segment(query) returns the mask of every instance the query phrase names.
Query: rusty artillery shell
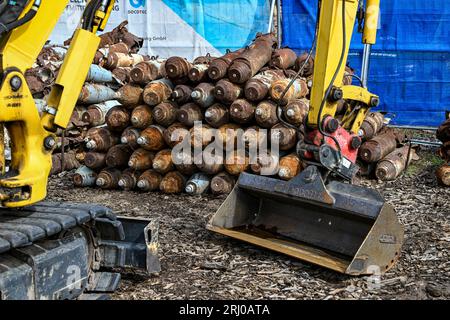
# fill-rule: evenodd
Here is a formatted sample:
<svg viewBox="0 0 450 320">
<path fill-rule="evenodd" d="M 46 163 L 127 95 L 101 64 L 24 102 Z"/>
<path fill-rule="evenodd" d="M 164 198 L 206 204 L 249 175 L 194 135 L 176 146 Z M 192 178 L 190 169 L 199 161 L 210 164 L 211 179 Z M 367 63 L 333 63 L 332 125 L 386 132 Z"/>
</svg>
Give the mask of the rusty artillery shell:
<svg viewBox="0 0 450 320">
<path fill-rule="evenodd" d="M 232 175 L 237 176 L 241 173 L 246 171 L 248 170 L 250 166 L 249 161 L 249 157 L 244 154 L 240 154 L 237 152 L 233 152 L 226 156 L 224 167 L 227 172 Z"/>
<path fill-rule="evenodd" d="M 102 168 L 106 167 L 106 155 L 105 153 L 93 152 L 88 152 L 85 157 L 84 164 L 89 168 L 94 170 L 98 170 Z"/>
<path fill-rule="evenodd" d="M 208 52 L 207 54 L 203 56 L 199 56 L 194 59 L 193 63 L 194 65 L 199 64 L 205 64 L 209 65 L 210 63 L 214 58 Z"/>
<path fill-rule="evenodd" d="M 279 157 L 269 152 L 262 153 L 260 152 L 257 157 L 254 161 L 250 161 L 253 162 L 250 166 L 251 171 L 255 173 L 255 174 L 266 175 L 274 175 L 278 173 L 279 169 Z"/>
<path fill-rule="evenodd" d="M 231 64 L 233 60 L 240 56 L 244 50 L 245 49 L 241 49 L 233 52 L 228 52 L 223 56 L 219 58 L 212 60 L 209 66 L 208 71 L 208 77 L 214 81 L 217 81 L 223 78 L 227 75 L 228 69 Z"/>
<path fill-rule="evenodd" d="M 86 147 L 88 150 L 100 152 L 105 152 L 114 145 L 119 142 L 119 138 L 111 133 L 109 130 L 103 127 L 99 128 L 98 126 L 87 131 L 85 142 L 86 140 Z"/>
<path fill-rule="evenodd" d="M 132 108 L 138 105 L 143 103 L 142 97 L 143 91 L 143 89 L 137 85 L 133 84 L 127 84 L 122 87 L 119 90 L 117 94 L 118 96 L 117 100 L 124 106 L 128 108 Z"/>
<path fill-rule="evenodd" d="M 110 100 L 112 101 L 107 101 L 103 103 L 95 104 L 89 106 L 86 111 L 82 113 L 81 118 L 81 120 L 87 123 L 91 126 L 96 126 L 103 125 L 105 122 L 105 118 L 106 114 L 111 108 L 121 104 L 116 100 Z"/>
<path fill-rule="evenodd" d="M 279 122 L 279 120 L 277 114 L 277 104 L 272 101 L 267 100 L 260 102 L 256 108 L 255 113 L 255 118 L 258 125 L 262 127 L 267 129 L 272 127 Z"/>
<path fill-rule="evenodd" d="M 91 169 L 86 166 L 82 166 L 77 169 L 72 178 L 73 180 L 74 186 L 79 187 L 87 187 L 94 186 L 97 178 L 97 174 Z"/>
<path fill-rule="evenodd" d="M 229 112 L 228 108 L 221 104 L 217 103 L 215 103 L 210 107 L 206 110 L 204 116 L 207 123 L 212 127 L 217 128 L 224 124 L 228 123 L 229 121 Z"/>
<path fill-rule="evenodd" d="M 165 69 L 167 76 L 171 79 L 178 79 L 187 78 L 189 73 L 189 71 L 192 67 L 192 64 L 187 61 L 186 59 L 179 57 L 174 56 L 168 59 L 165 64 Z"/>
<path fill-rule="evenodd" d="M 214 97 L 219 101 L 226 104 L 230 104 L 232 103 L 243 95 L 243 88 L 240 86 L 233 83 L 226 79 L 222 79 L 216 83 L 214 90 Z"/>
<path fill-rule="evenodd" d="M 139 148 L 139 145 L 137 144 L 137 140 L 139 137 L 141 132 L 139 129 L 132 127 L 128 127 L 122 132 L 121 139 L 121 143 L 124 144 L 128 144 L 133 150 Z"/>
<path fill-rule="evenodd" d="M 177 171 L 184 175 L 189 176 L 193 175 L 194 173 L 198 171 L 197 167 L 194 163 L 194 158 L 193 154 L 185 152 L 179 152 L 172 156 L 174 157 L 173 158 L 174 164 Z"/>
<path fill-rule="evenodd" d="M 174 170 L 174 165 L 172 159 L 171 149 L 165 149 L 160 151 L 155 155 L 155 156 L 152 167 L 157 172 L 162 173 L 160 174 L 165 174 L 170 171 Z"/>
<path fill-rule="evenodd" d="M 375 136 L 382 129 L 384 122 L 384 115 L 378 112 L 370 112 L 366 117 L 362 124 L 361 125 L 359 133 L 360 137 L 365 140 L 369 140 Z"/>
<path fill-rule="evenodd" d="M 125 43 L 121 42 L 110 45 L 108 48 L 108 52 L 111 53 L 121 53 L 128 54 L 130 51 L 129 46 Z"/>
<path fill-rule="evenodd" d="M 217 129 L 219 130 L 217 135 L 215 138 L 217 139 L 217 143 L 221 144 L 225 147 L 227 145 L 231 146 L 232 145 L 236 146 L 237 140 L 238 130 L 242 128 L 237 124 L 232 123 L 228 123 L 226 124 L 221 126 Z"/>
<path fill-rule="evenodd" d="M 310 56 L 308 60 L 305 65 L 305 62 L 308 57 L 308 53 L 304 53 L 297 57 L 294 67 L 294 69 L 297 73 L 303 65 L 303 70 L 300 74 L 301 77 L 308 77 L 313 75 L 314 67 L 314 59 Z"/>
<path fill-rule="evenodd" d="M 65 152 L 64 155 L 64 162 L 62 161 L 63 157 L 61 153 L 57 153 L 52 155 L 52 166 L 51 170 L 50 175 L 58 174 L 64 171 L 71 170 L 80 167 L 80 164 L 76 158 L 76 156 L 75 151 L 71 150 L 69 152 Z"/>
<path fill-rule="evenodd" d="M 141 132 L 141 136 L 139 137 L 137 141 L 140 146 L 145 149 L 151 151 L 158 151 L 162 149 L 165 145 L 163 137 L 164 128 L 160 126 L 156 125 L 152 125 Z"/>
<path fill-rule="evenodd" d="M 279 149 L 282 150 L 288 150 L 292 148 L 296 145 L 297 139 L 297 133 L 295 129 L 290 127 L 288 127 L 281 123 L 278 123 L 271 128 L 270 133 L 271 137 L 271 141 L 275 141 L 275 139 L 278 139 L 279 145 Z"/>
<path fill-rule="evenodd" d="M 450 186 L 450 165 L 446 164 L 443 165 L 437 169 L 436 173 L 437 181 L 441 184 L 445 186 Z"/>
<path fill-rule="evenodd" d="M 234 185 L 236 181 L 234 177 L 225 172 L 221 172 L 213 177 L 211 180 L 211 191 L 213 195 L 229 194 L 233 189 Z"/>
<path fill-rule="evenodd" d="M 183 192 L 186 183 L 186 179 L 180 172 L 176 171 L 173 171 L 166 174 L 161 181 L 160 185 L 159 187 L 162 192 L 168 194 L 174 194 Z"/>
<path fill-rule="evenodd" d="M 149 126 L 153 123 L 153 119 L 152 112 L 150 107 L 146 105 L 141 105 L 135 108 L 134 108 L 131 114 L 131 123 L 134 127 L 139 129 L 143 129 Z"/>
<path fill-rule="evenodd" d="M 127 191 L 135 189 L 137 185 L 138 180 L 141 174 L 141 172 L 128 168 L 123 171 L 118 182 L 118 186 L 122 189 Z"/>
<path fill-rule="evenodd" d="M 191 100 L 192 88 L 186 85 L 177 85 L 172 92 L 170 98 L 174 101 L 180 105 L 188 103 Z"/>
<path fill-rule="evenodd" d="M 297 154 L 293 153 L 288 155 L 281 158 L 279 164 L 279 168 L 278 175 L 281 179 L 285 180 L 289 180 L 298 175 L 303 168 L 303 165 L 300 159 Z"/>
<path fill-rule="evenodd" d="M 118 186 L 118 182 L 120 178 L 121 174 L 120 170 L 116 168 L 104 168 L 98 175 L 96 181 L 96 185 L 101 188 L 104 189 L 116 189 Z"/>
<path fill-rule="evenodd" d="M 85 106 L 81 105 L 76 105 L 73 110 L 72 116 L 71 117 L 71 121 L 78 122 L 80 121 L 85 122 L 87 122 L 83 120 L 83 114 L 89 109 Z M 118 104 L 118 101 L 113 101 Z"/>
<path fill-rule="evenodd" d="M 267 34 L 265 35 L 257 35 L 257 37 L 251 45 L 237 58 L 233 61 L 228 70 L 228 75 L 231 82 L 243 84 L 256 74 L 259 70 L 271 60 L 273 48 L 277 43 L 276 38 L 273 34 Z"/>
<path fill-rule="evenodd" d="M 450 118 L 449 118 L 441 124 L 438 128 L 436 132 L 436 135 L 437 139 L 438 139 L 444 143 L 445 143 L 448 141 L 450 141 Z"/>
<path fill-rule="evenodd" d="M 140 171 L 146 170 L 152 168 L 155 155 L 155 153 L 144 149 L 143 148 L 139 148 L 134 151 L 131 155 L 128 161 L 128 166 L 133 169 L 136 170 L 142 170 Z"/>
<path fill-rule="evenodd" d="M 296 126 L 299 126 L 304 123 L 309 111 L 309 101 L 305 99 L 297 99 L 288 103 L 283 110 L 283 114 L 287 122 Z"/>
<path fill-rule="evenodd" d="M 163 102 L 168 100 L 172 92 L 173 86 L 172 82 L 167 79 L 160 79 L 151 82 L 144 88 L 143 95 L 143 99 L 145 103 L 151 106 L 155 106 Z"/>
<path fill-rule="evenodd" d="M 189 103 L 180 107 L 177 113 L 177 120 L 184 125 L 188 127 L 192 127 L 193 126 L 195 121 L 202 121 L 203 119 L 203 114 L 201 109 L 197 104 L 193 103 Z"/>
<path fill-rule="evenodd" d="M 160 59 L 156 60 L 152 60 L 146 61 L 141 62 L 134 66 L 130 73 L 131 82 L 143 85 L 148 83 L 148 82 L 156 80 L 163 77 L 163 73 L 162 69 L 164 68 L 165 61 Z"/>
<path fill-rule="evenodd" d="M 152 111 L 152 115 L 155 122 L 162 126 L 167 127 L 174 123 L 176 121 L 177 117 L 177 112 L 178 108 L 174 102 L 167 101 L 169 102 L 163 102 L 154 107 Z"/>
<path fill-rule="evenodd" d="M 137 186 L 140 190 L 145 192 L 158 190 L 162 179 L 162 175 L 152 169 L 150 169 L 143 172 L 138 179 Z"/>
<path fill-rule="evenodd" d="M 245 97 L 250 101 L 260 101 L 267 97 L 268 94 L 273 82 L 285 78 L 284 73 L 280 70 L 266 70 L 256 75 L 247 82 L 245 86 Z"/>
<path fill-rule="evenodd" d="M 203 108 L 206 108 L 210 106 L 214 103 L 214 85 L 209 83 L 203 82 L 205 83 L 201 83 L 195 87 L 191 94 L 191 97 L 194 102 L 198 105 Z"/>
<path fill-rule="evenodd" d="M 250 102 L 244 99 L 239 99 L 235 101 L 234 101 L 230 107 L 230 117 L 234 122 L 242 124 L 248 123 L 253 121 L 255 114 L 256 107 Z"/>
<path fill-rule="evenodd" d="M 296 79 L 293 84 L 288 90 L 282 99 L 282 95 L 285 90 L 289 84 L 291 80 L 289 79 L 276 80 L 278 81 L 273 82 L 272 86 L 270 90 L 270 95 L 274 101 L 281 101 L 281 103 L 285 105 L 291 101 L 295 99 L 300 99 L 306 97 L 309 91 L 306 81 L 303 79 Z"/>
<path fill-rule="evenodd" d="M 259 142 L 267 136 L 266 134 L 263 134 L 263 132 L 259 126 L 253 126 L 246 128 L 243 134 L 243 139 L 246 146 L 258 146 Z"/>
<path fill-rule="evenodd" d="M 203 148 L 210 144 L 214 138 L 214 136 L 210 126 L 206 124 L 201 124 L 201 126 L 195 126 L 190 129 L 189 132 L 191 140 L 191 146 L 195 147 L 199 147 Z"/>
<path fill-rule="evenodd" d="M 124 43 L 120 42 L 98 50 L 97 51 L 95 55 L 94 62 L 95 64 L 104 65 L 106 62 L 107 56 L 111 53 L 119 53 L 128 54 L 129 52 L 129 47 Z"/>
<path fill-rule="evenodd" d="M 120 67 L 112 70 L 114 77 L 123 83 L 129 83 L 131 79 L 130 77 L 130 73 L 132 69 L 131 67 Z"/>
<path fill-rule="evenodd" d="M 107 69 L 111 70 L 116 68 L 119 67 L 131 67 L 143 61 L 144 61 L 144 59 L 142 55 L 136 54 L 128 54 L 116 52 L 114 52 L 109 54 L 103 66 Z"/>
<path fill-rule="evenodd" d="M 378 163 L 376 167 L 375 174 L 378 179 L 384 181 L 389 181 L 394 180 L 399 177 L 406 167 L 406 162 L 408 158 L 408 153 L 410 151 L 409 164 L 413 158 L 415 151 L 408 146 L 405 146 L 400 148 L 396 149 L 390 153 L 380 161 Z"/>
<path fill-rule="evenodd" d="M 383 133 L 378 135 L 370 140 L 367 141 L 362 144 L 359 150 L 359 155 L 361 159 L 367 162 L 376 162 L 382 159 L 390 153 L 396 149 L 397 143 L 395 133 L 393 130 L 388 130 Z"/>
<path fill-rule="evenodd" d="M 79 103 L 84 104 L 94 104 L 116 99 L 118 99 L 118 93 L 112 89 L 104 85 L 100 84 L 95 84 L 85 83 L 82 88 L 78 100 Z"/>
<path fill-rule="evenodd" d="M 82 163 L 84 163 L 87 152 L 82 149 L 78 149 L 77 151 L 76 149 L 76 153 L 75 156 L 78 161 Z"/>
<path fill-rule="evenodd" d="M 128 162 L 131 155 L 133 151 L 132 150 L 127 144 L 119 144 L 114 146 L 109 149 L 106 155 L 106 165 L 109 167 L 123 168 L 128 166 Z"/>
<path fill-rule="evenodd" d="M 270 65 L 271 67 L 275 67 L 281 69 L 288 69 L 294 66 L 296 61 L 297 57 L 296 53 L 291 49 L 287 48 L 280 48 L 282 49 L 278 49 L 274 50 L 271 58 Z"/>
<path fill-rule="evenodd" d="M 115 106 L 108 111 L 105 117 L 106 119 L 106 124 L 109 130 L 116 132 L 120 132 L 124 130 L 130 123 L 130 113 L 125 107 L 121 106 Z"/>
<path fill-rule="evenodd" d="M 207 64 L 194 64 L 190 69 L 188 73 L 188 79 L 194 83 L 197 83 L 207 81 L 209 80 L 208 76 L 208 72 L 209 65 Z"/>
<path fill-rule="evenodd" d="M 167 129 L 164 130 L 163 135 L 164 140 L 167 145 L 171 148 L 175 147 L 177 144 L 181 143 L 186 136 L 189 135 L 189 131 L 186 126 L 178 122 L 171 124 Z"/>
<path fill-rule="evenodd" d="M 203 173 L 196 173 L 190 177 L 187 183 L 186 182 L 185 192 L 192 195 L 199 195 L 207 192 L 209 188 L 210 184 L 210 177 L 207 175 Z"/>
<path fill-rule="evenodd" d="M 203 154 L 200 162 L 199 164 L 196 160 L 196 165 L 199 170 L 204 173 L 214 175 L 224 170 L 224 159 L 222 154 L 215 154 L 215 153 L 211 155 L 204 153 Z"/>
</svg>

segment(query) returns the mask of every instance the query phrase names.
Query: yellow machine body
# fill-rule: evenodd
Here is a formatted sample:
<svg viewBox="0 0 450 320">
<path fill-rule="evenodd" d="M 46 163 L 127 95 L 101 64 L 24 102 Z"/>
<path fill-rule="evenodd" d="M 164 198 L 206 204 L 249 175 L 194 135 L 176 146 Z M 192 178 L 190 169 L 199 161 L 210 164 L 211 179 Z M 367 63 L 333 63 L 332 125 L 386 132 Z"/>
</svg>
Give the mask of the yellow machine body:
<svg viewBox="0 0 450 320">
<path fill-rule="evenodd" d="M 289 181 L 282 181 L 274 178 L 242 173 L 232 192 L 207 224 L 209 230 L 263 247 L 340 272 L 352 275 L 383 273 L 392 267 L 398 259 L 403 239 L 403 228 L 399 222 L 393 208 L 385 202 L 377 191 L 337 181 L 325 182 L 319 170 L 314 164 Z M 338 102 L 324 98 L 335 74 L 333 87 L 341 90 L 343 99 L 356 101 L 357 109 L 348 109 L 341 122 L 342 127 L 353 134 L 357 133 L 371 106 L 377 105 L 378 97 L 362 86 L 342 85 L 343 77 L 357 12 L 359 1 L 355 0 L 322 0 L 321 4 L 310 106 L 307 125 L 311 128 L 317 128 L 326 116 L 335 117 Z M 366 19 L 371 23 L 378 21 L 379 1 L 367 1 Z M 364 29 L 363 42 L 375 43 L 377 25 L 370 24 Z M 345 16 L 343 20 L 342 11 L 345 2 Z M 345 20 L 345 40 L 343 36 L 343 24 Z"/>
<path fill-rule="evenodd" d="M 48 105 L 41 119 L 25 79 L 24 74 L 27 69 L 31 67 L 51 33 L 69 1 L 53 0 L 45 0 L 38 2 L 30 1 L 22 12 L 21 17 L 31 10 L 37 11 L 35 16 L 29 21 L 11 31 L 2 37 L 0 47 L 0 57 L 2 77 L 0 91 L 0 166 L 3 173 L 0 177 L 0 197 L 1 205 L 5 207 L 21 207 L 35 203 L 45 198 L 46 194 L 48 176 L 51 169 L 51 156 L 55 141 L 53 135 L 57 128 L 66 128 L 100 41 L 95 32 L 103 29 L 114 5 L 114 1 L 107 1 L 107 7 L 100 7 L 95 14 L 95 22 L 90 30 L 77 28 L 55 84 L 52 88 L 48 101 Z M 4 146 L 4 127 L 11 140 L 11 162 L 8 173 L 5 171 Z"/>
</svg>

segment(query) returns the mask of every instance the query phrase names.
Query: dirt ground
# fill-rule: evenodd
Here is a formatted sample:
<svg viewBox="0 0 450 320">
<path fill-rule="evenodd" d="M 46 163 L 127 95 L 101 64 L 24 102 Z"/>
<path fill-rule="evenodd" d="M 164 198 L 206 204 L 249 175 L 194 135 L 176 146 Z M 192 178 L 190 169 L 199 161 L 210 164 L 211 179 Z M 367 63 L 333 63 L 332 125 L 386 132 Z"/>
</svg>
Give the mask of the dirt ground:
<svg viewBox="0 0 450 320">
<path fill-rule="evenodd" d="M 169 196 L 157 193 L 144 194 L 135 192 L 105 191 L 97 189 L 76 189 L 72 188 L 70 172 L 50 179 L 49 200 L 96 203 L 108 206 L 120 214 L 153 218 L 160 220 L 160 257 L 162 270 L 159 276 L 146 277 L 135 274 L 123 274 L 120 289 L 113 295 L 114 299 L 406 299 L 450 299 L 450 188 L 439 187 L 433 174 L 438 162 L 430 151 L 418 153 L 422 159 L 410 167 L 407 173 L 395 182 L 378 184 L 374 181 L 362 181 L 366 185 L 370 185 L 380 191 L 388 202 L 394 206 L 405 229 L 405 239 L 400 259 L 396 266 L 381 277 L 381 286 L 376 289 L 370 288 L 368 277 L 349 277 L 263 249 L 212 233 L 205 229 L 205 224 L 223 201 L 209 196 L 195 197 L 185 195 Z"/>
</svg>

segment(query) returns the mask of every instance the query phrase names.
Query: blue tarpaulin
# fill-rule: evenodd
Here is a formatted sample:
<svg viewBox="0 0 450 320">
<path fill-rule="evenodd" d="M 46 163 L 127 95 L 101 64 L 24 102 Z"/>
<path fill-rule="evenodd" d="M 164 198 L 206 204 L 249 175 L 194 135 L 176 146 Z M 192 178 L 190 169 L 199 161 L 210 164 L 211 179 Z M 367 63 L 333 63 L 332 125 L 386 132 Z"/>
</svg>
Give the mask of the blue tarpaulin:
<svg viewBox="0 0 450 320">
<path fill-rule="evenodd" d="M 438 126 L 445 118 L 445 112 L 450 110 L 450 1 L 444 0 L 381 0 L 380 28 L 378 32 L 377 43 L 372 49 L 369 82 L 369 90 L 380 96 L 381 103 L 378 109 L 393 115 L 393 124 L 419 126 Z M 317 6 L 317 0 L 283 0 L 283 23 L 282 27 L 283 35 L 283 45 L 288 46 L 298 51 L 308 51 L 313 40 Z M 361 34 L 357 33 L 355 28 L 348 63 L 360 74 L 362 49 Z"/>
</svg>

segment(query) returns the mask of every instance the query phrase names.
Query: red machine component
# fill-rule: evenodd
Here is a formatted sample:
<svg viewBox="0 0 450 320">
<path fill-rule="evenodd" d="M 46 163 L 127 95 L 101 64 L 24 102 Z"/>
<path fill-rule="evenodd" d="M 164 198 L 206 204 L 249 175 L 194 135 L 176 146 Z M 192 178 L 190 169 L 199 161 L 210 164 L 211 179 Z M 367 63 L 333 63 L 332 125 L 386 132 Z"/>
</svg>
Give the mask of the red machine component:
<svg viewBox="0 0 450 320">
<path fill-rule="evenodd" d="M 330 135 L 325 137 L 325 144 L 328 144 L 336 150 L 340 149 L 341 155 L 349 160 L 355 164 L 358 153 L 358 150 L 361 144 L 361 139 L 356 135 L 348 131 L 340 126 L 338 121 L 328 115 L 323 122 L 323 129 Z M 309 144 L 319 147 L 322 145 L 323 136 L 317 128 L 307 133 L 305 139 Z M 314 152 L 305 150 L 302 156 L 306 159 L 314 159 Z M 332 137 L 336 139 L 339 144 L 340 148 L 337 147 L 335 141 Z"/>
</svg>

